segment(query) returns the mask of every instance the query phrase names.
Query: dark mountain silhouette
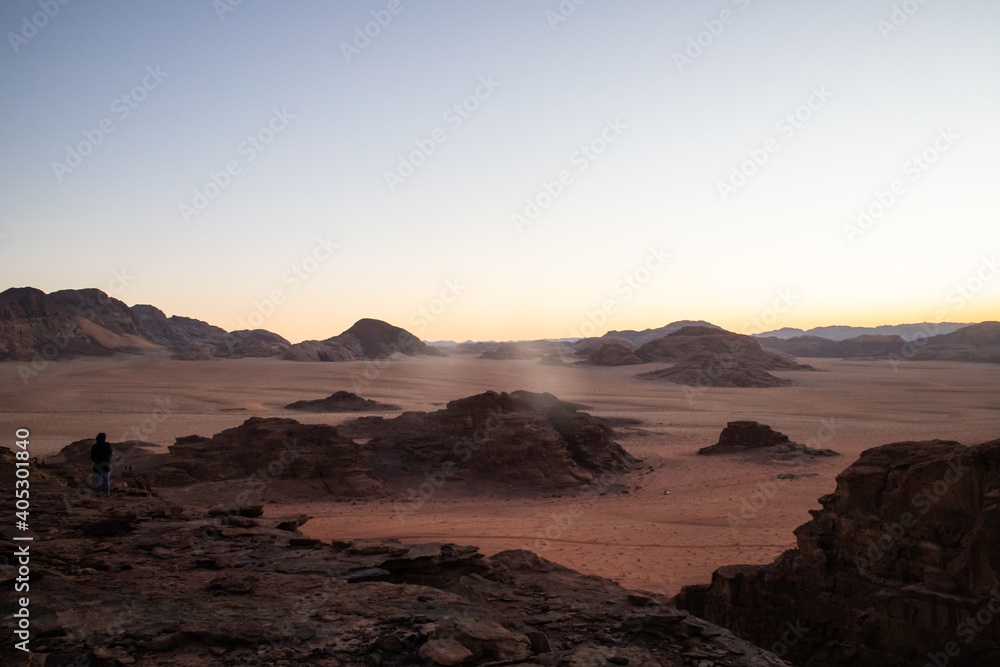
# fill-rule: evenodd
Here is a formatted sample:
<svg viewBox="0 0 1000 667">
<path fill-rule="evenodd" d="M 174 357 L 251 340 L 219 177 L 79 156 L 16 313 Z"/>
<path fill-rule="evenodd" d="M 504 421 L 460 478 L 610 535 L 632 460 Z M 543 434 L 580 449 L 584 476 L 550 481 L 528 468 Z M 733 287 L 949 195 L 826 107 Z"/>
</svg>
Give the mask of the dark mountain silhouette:
<svg viewBox="0 0 1000 667">
<path fill-rule="evenodd" d="M 343 361 L 385 359 L 397 354 L 409 356 L 446 356 L 439 349 L 429 346 L 408 331 L 379 320 L 365 318 L 360 320 L 341 334 L 322 341 L 305 341 L 291 346 L 283 352 L 282 358 L 295 361 Z"/>
<path fill-rule="evenodd" d="M 817 327 L 807 330 L 788 327 L 770 331 L 754 334 L 755 337 L 788 339 L 804 336 L 816 336 L 835 341 L 843 340 L 864 335 L 897 336 L 906 340 L 913 340 L 934 335 L 950 333 L 968 325 L 968 323 L 948 323 L 923 323 L 888 325 L 883 325 L 872 327 L 863 327 L 840 325 Z"/>
<path fill-rule="evenodd" d="M 35 288 L 10 288 L 0 294 L 0 360 L 24 361 L 66 359 L 78 356 L 108 356 L 118 351 L 142 351 L 155 348 L 156 344 L 149 339 L 141 323 L 125 304 L 96 289 L 64 290 L 47 294 Z"/>
<path fill-rule="evenodd" d="M 685 327 L 697 326 L 698 327 L 707 327 L 721 330 L 722 328 L 705 321 L 694 321 L 684 320 L 674 322 L 659 328 L 640 331 L 631 330 L 617 331 L 610 331 L 603 335 L 604 338 L 617 338 L 626 340 L 639 347 L 650 341 L 657 339 L 675 332 Z"/>
</svg>

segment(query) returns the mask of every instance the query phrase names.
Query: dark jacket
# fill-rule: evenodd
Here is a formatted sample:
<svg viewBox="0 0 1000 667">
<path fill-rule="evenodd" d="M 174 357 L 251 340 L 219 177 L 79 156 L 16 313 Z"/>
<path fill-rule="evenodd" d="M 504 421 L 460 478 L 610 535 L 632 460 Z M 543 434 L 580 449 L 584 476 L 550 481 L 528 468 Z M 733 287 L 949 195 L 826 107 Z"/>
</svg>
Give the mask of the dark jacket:
<svg viewBox="0 0 1000 667">
<path fill-rule="evenodd" d="M 93 463 L 106 463 L 111 461 L 112 453 L 111 444 L 105 441 L 101 441 L 96 443 L 92 446 L 90 456 Z"/>
</svg>

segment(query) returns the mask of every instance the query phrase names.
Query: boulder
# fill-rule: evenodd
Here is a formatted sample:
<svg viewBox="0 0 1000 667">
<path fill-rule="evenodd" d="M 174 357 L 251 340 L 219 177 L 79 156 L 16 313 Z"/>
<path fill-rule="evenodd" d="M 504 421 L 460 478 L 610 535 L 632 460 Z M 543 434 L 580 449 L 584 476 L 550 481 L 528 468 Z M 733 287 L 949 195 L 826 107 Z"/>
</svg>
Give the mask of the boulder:
<svg viewBox="0 0 1000 667">
<path fill-rule="evenodd" d="M 399 406 L 381 403 L 369 399 L 365 399 L 353 393 L 341 390 L 323 399 L 307 400 L 300 400 L 284 406 L 286 409 L 310 412 L 333 413 L 352 412 L 387 411 L 402 410 Z"/>
</svg>

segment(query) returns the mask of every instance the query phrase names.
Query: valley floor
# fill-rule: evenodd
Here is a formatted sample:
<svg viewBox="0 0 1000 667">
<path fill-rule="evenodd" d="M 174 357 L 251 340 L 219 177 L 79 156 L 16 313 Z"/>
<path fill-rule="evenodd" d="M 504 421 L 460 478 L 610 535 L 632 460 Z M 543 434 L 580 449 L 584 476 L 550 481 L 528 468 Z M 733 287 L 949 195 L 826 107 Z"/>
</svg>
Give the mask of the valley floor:
<svg viewBox="0 0 1000 667">
<path fill-rule="evenodd" d="M 326 539 L 395 538 L 411 542 L 444 541 L 478 545 L 487 554 L 524 547 L 581 572 L 608 577 L 628 586 L 672 595 L 684 584 L 709 581 L 712 571 L 723 564 L 768 562 L 795 543 L 792 530 L 809 519 L 808 510 L 819 507 L 817 498 L 834 490 L 836 476 L 866 448 L 891 442 L 940 438 L 975 444 L 1000 437 L 1000 368 L 992 363 L 908 362 L 896 369 L 888 362 L 808 359 L 818 372 L 777 372 L 797 386 L 771 389 L 700 389 L 634 379 L 636 373 L 664 366 L 656 364 L 613 368 L 545 366 L 532 361 L 491 361 L 459 355 L 447 358 L 405 358 L 389 362 L 300 363 L 255 359 L 183 362 L 154 357 L 128 356 L 52 363 L 24 382 L 17 363 L 0 363 L 0 432 L 11 442 L 17 429 L 29 428 L 35 456 L 45 457 L 74 441 L 107 432 L 109 440 L 138 439 L 168 446 L 180 435 L 211 435 L 253 416 L 283 416 L 306 422 L 338 424 L 357 415 L 296 414 L 280 407 L 295 400 L 320 398 L 342 389 L 410 410 L 436 410 L 448 401 L 486 391 L 548 391 L 562 399 L 586 404 L 592 415 L 641 419 L 642 425 L 622 427 L 618 441 L 643 462 L 638 471 L 621 480 L 628 492 L 613 486 L 602 495 L 566 493 L 561 497 L 455 497 L 446 484 L 421 504 L 388 499 L 348 502 L 268 503 L 267 515 L 309 514 L 314 518 L 301 528 L 307 536 Z M 806 465 L 758 463 L 739 457 L 700 457 L 694 452 L 715 442 L 728 420 L 757 419 L 803 444 L 834 449 L 843 455 Z M 247 490 L 235 484 L 229 497 L 212 498 L 216 503 L 228 503 Z"/>
</svg>

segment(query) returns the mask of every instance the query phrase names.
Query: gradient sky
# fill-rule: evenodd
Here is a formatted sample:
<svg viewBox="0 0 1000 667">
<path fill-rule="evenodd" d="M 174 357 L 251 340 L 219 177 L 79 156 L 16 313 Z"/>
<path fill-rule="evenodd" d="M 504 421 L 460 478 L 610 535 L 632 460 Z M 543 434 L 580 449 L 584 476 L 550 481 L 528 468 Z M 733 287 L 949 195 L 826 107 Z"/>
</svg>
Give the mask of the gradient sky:
<svg viewBox="0 0 1000 667">
<path fill-rule="evenodd" d="M 680 319 L 704 319 L 742 333 L 791 326 L 999 319 L 997 175 L 1000 171 L 1000 3 L 990 0 L 931 2 L 876 0 L 600 1 L 379 0 L 374 2 L 157 1 L 9 0 L 0 5 L 0 94 L 0 288 L 31 285 L 45 291 L 98 286 L 129 304 L 145 303 L 231 329 L 254 324 L 296 341 L 335 335 L 363 316 L 384 319 L 429 339 L 519 339 L 655 327 Z M 391 189 L 385 174 L 435 134 L 445 138 L 411 175 Z M 240 169 L 202 210 L 186 218 L 182 211 L 228 162 Z M 531 224 L 517 228 L 511 216 L 525 213 L 527 199 L 544 199 L 562 171 L 562 190 Z M 768 159 L 725 199 L 718 188 L 742 162 L 764 152 Z M 898 195 L 866 229 L 847 229 L 896 182 Z M 354 53 L 343 51 L 375 17 L 387 24 Z M 59 167 L 82 142 L 85 155 L 70 171 Z M 586 143 L 602 149 L 602 131 L 610 141 L 593 160 L 578 152 Z M 465 119 L 450 111 L 479 90 Z M 690 40 L 706 45 L 679 65 Z M 258 150 L 245 142 L 253 135 L 272 140 Z M 926 151 L 933 164 L 911 162 Z M 661 267 L 652 252 L 670 255 Z M 799 113 L 796 127 L 781 119 Z"/>
</svg>

